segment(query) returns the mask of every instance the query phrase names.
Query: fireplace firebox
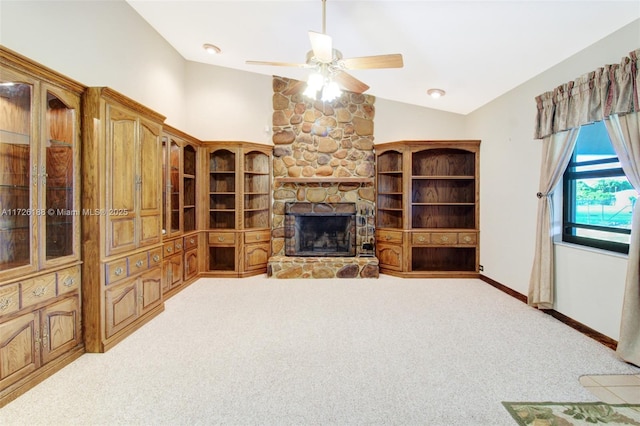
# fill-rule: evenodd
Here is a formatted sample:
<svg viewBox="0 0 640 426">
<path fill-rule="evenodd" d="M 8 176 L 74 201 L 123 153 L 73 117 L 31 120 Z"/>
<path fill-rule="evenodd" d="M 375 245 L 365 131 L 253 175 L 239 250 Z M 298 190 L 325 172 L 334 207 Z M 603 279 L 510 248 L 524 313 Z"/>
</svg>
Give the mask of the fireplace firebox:
<svg viewBox="0 0 640 426">
<path fill-rule="evenodd" d="M 285 204 L 285 252 L 286 256 L 343 257 L 356 256 L 356 203 L 324 203 L 290 202 Z"/>
</svg>

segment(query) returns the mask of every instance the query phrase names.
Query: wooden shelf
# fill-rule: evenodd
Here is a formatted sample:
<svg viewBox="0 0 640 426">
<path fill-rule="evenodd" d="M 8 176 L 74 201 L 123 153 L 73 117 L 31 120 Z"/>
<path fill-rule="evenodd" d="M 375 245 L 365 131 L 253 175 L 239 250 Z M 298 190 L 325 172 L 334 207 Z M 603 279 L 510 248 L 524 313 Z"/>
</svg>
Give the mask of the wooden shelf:
<svg viewBox="0 0 640 426">
<path fill-rule="evenodd" d="M 298 178 L 281 178 L 276 177 L 274 180 L 275 184 L 286 183 L 298 183 L 302 184 L 317 183 L 356 183 L 369 184 L 373 185 L 375 179 L 371 177 L 368 178 L 364 177 L 360 178 L 356 177 L 346 177 L 342 178 L 336 177 L 310 177 L 306 178 L 302 177 Z"/>
</svg>

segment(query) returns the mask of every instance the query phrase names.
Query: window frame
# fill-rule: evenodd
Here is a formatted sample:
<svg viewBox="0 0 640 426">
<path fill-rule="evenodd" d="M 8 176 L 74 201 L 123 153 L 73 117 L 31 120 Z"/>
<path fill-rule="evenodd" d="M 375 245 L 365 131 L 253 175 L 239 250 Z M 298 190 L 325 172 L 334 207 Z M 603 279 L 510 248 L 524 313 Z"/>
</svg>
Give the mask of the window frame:
<svg viewBox="0 0 640 426">
<path fill-rule="evenodd" d="M 582 179 L 621 177 L 627 177 L 621 166 L 607 169 L 575 171 L 577 167 L 584 166 L 601 165 L 609 163 L 620 163 L 617 156 L 598 160 L 576 161 L 579 138 L 572 153 L 571 159 L 563 174 L 562 183 L 563 187 L 562 230 L 561 235 L 562 241 L 575 244 L 618 253 L 629 254 L 629 244 L 575 235 L 576 230 L 583 229 L 630 235 L 632 230 L 599 225 L 591 225 L 574 222 L 569 218 L 574 217 L 577 206 L 576 199 L 577 187 L 576 182 Z"/>
</svg>

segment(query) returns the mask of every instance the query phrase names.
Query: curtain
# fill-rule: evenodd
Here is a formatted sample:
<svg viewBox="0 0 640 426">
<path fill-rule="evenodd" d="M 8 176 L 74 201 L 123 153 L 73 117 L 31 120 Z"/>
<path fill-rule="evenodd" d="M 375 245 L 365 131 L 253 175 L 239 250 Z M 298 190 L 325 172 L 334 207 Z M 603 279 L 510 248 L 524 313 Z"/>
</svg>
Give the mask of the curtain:
<svg viewBox="0 0 640 426">
<path fill-rule="evenodd" d="M 576 133 L 569 131 L 589 123 L 604 120 L 623 168 L 635 189 L 640 188 L 640 148 L 638 142 L 638 114 L 640 110 L 640 77 L 638 73 L 640 49 L 635 49 L 618 64 L 607 65 L 536 97 L 537 113 L 534 132 L 535 138 L 543 141 L 543 162 L 541 170 L 537 228 L 534 262 L 529 287 L 529 304 L 541 308 L 553 307 L 554 275 L 551 212 L 552 207 L 549 198 L 549 192 L 567 165 L 560 160 L 567 154 L 565 150 L 570 146 L 572 151 Z M 625 360 L 640 366 L 640 214 L 637 207 L 633 212 L 631 242 L 625 288 L 618 353 Z M 545 164 L 556 156 L 557 163 Z M 556 143 L 558 147 L 548 147 Z"/>
<path fill-rule="evenodd" d="M 552 221 L 553 215 L 551 199 L 552 192 L 560 180 L 571 158 L 579 130 L 573 129 L 546 136 L 543 140 L 543 150 L 538 197 L 538 204 L 536 242 L 534 261 L 529 287 L 528 304 L 541 309 L 549 309 L 553 307 L 554 294 L 553 277 L 554 273 L 553 264 L 553 242 Z"/>
<path fill-rule="evenodd" d="M 536 139 L 543 139 L 547 136 L 586 124 L 603 120 L 609 116 L 617 114 L 621 115 L 640 111 L 638 96 L 638 88 L 640 81 L 638 74 L 638 59 L 640 55 L 640 48 L 630 53 L 628 57 L 623 58 L 620 64 L 607 65 L 536 97 L 537 113 L 534 134 Z"/>
<path fill-rule="evenodd" d="M 626 361 L 640 366 L 640 208 L 640 204 L 636 201 L 633 211 L 626 280 L 622 311 L 619 342 L 617 348 L 617 354 Z M 621 116 L 614 115 L 605 121 L 610 138 L 627 178 L 635 189 L 640 193 L 640 112 Z"/>
</svg>

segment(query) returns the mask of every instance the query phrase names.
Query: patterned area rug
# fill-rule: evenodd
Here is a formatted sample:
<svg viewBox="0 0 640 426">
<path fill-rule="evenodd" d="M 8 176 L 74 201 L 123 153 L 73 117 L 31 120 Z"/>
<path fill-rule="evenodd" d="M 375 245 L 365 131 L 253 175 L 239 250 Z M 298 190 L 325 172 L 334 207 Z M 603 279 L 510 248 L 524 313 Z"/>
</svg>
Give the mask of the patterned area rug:
<svg viewBox="0 0 640 426">
<path fill-rule="evenodd" d="M 524 402 L 503 402 L 503 404 L 519 425 L 546 426 L 569 426 L 605 424 L 610 425 L 640 425 L 640 405 L 622 404 L 608 404 L 600 402 L 584 403 Z"/>
</svg>

